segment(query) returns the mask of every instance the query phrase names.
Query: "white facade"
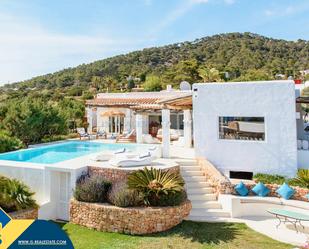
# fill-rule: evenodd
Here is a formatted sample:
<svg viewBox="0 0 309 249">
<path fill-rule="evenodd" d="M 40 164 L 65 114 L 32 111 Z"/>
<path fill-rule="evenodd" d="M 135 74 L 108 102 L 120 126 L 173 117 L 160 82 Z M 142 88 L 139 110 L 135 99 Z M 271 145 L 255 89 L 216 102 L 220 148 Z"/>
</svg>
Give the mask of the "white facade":
<svg viewBox="0 0 309 249">
<path fill-rule="evenodd" d="M 193 84 L 193 110 L 194 132 L 194 142 L 197 157 L 205 157 L 224 173 L 228 176 L 230 171 L 244 171 L 256 173 L 260 173 L 279 174 L 289 176 L 294 176 L 297 170 L 296 118 L 295 97 L 295 89 L 293 81 L 267 81 L 269 82 L 225 83 Z M 265 141 L 255 141 L 219 139 L 219 116 L 234 117 L 264 117 L 265 125 Z"/>
</svg>

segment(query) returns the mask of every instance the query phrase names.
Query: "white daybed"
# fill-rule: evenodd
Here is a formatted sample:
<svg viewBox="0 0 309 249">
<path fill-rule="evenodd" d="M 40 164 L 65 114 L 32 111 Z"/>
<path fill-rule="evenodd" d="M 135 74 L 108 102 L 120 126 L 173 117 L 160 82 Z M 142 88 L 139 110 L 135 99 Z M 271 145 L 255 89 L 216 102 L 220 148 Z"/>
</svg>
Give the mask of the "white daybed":
<svg viewBox="0 0 309 249">
<path fill-rule="evenodd" d="M 232 218 L 238 218 L 243 217 L 256 216 L 271 217 L 272 215 L 267 212 L 268 209 L 275 208 L 285 209 L 305 213 L 309 213 L 309 202 L 293 200 L 286 200 L 282 198 L 274 197 L 244 196 L 246 197 L 232 195 L 228 195 L 220 194 L 218 200 L 226 211 L 230 212 Z"/>
</svg>

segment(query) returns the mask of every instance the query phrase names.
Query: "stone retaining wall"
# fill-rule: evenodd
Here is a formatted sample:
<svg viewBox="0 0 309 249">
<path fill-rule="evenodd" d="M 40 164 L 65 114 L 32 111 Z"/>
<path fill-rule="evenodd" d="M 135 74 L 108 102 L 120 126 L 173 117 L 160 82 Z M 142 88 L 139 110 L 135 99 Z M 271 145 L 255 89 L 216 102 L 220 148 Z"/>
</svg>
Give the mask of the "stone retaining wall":
<svg viewBox="0 0 309 249">
<path fill-rule="evenodd" d="M 147 234 L 159 232 L 167 230 L 182 222 L 183 219 L 188 216 L 192 207 L 190 200 L 184 201 L 181 205 L 173 207 L 136 207 L 124 208 L 118 207 L 105 203 L 94 203 L 80 202 L 76 200 L 71 200 L 70 205 L 70 222 L 100 231 L 124 233 L 129 234 Z"/>
<path fill-rule="evenodd" d="M 202 158 L 198 158 L 197 161 L 208 181 L 216 191 L 217 195 L 220 194 L 231 194 L 233 190 L 232 185 L 229 179 L 222 174 L 216 167 L 207 160 Z"/>
<path fill-rule="evenodd" d="M 16 219 L 37 219 L 38 217 L 38 209 L 36 208 L 32 208 L 30 209 L 22 210 L 14 212 L 12 212 L 8 214 L 11 218 Z"/>
<path fill-rule="evenodd" d="M 107 180 L 113 182 L 111 183 L 118 182 L 126 182 L 129 175 L 131 173 L 137 170 L 135 169 L 134 171 L 133 169 L 131 170 L 115 168 L 106 168 L 100 167 L 88 166 L 88 173 L 91 175 L 98 175 L 102 176 Z M 179 166 L 175 166 L 165 169 L 162 170 L 164 171 L 169 170 L 173 172 L 178 173 L 180 172 L 180 170 Z"/>
</svg>

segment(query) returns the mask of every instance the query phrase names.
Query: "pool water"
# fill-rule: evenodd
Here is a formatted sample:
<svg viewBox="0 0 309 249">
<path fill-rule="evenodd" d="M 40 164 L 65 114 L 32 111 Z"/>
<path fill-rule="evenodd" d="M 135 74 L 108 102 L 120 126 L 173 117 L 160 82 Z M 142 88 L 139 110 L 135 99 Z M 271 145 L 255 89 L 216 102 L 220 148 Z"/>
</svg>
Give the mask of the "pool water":
<svg viewBox="0 0 309 249">
<path fill-rule="evenodd" d="M 134 144 L 114 144 L 116 143 L 109 144 L 92 142 L 76 141 L 70 141 L 52 145 L 48 145 L 40 147 L 21 150 L 5 153 L 0 154 L 0 160 L 4 160 L 24 162 L 46 164 L 53 164 L 83 156 L 85 156 L 89 154 L 107 150 L 110 151 L 115 151 L 123 148 L 132 149 L 137 146 Z"/>
</svg>

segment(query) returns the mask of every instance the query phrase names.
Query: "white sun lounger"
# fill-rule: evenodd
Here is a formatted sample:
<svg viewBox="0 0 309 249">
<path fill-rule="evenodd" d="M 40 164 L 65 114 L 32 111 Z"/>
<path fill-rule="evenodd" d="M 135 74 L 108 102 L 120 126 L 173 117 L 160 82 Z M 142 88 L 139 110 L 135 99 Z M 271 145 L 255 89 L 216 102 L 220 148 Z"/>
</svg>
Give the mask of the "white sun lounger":
<svg viewBox="0 0 309 249">
<path fill-rule="evenodd" d="M 97 161 L 107 161 L 114 157 L 115 156 L 127 153 L 130 152 L 125 148 L 115 151 L 106 151 L 94 156 L 92 159 L 92 160 Z"/>
<path fill-rule="evenodd" d="M 148 154 L 136 156 L 131 158 L 126 156 L 126 155 L 117 156 L 108 161 L 112 166 L 121 167 L 126 167 L 143 166 L 150 165 L 153 159 L 150 152 L 146 153 Z"/>
</svg>

